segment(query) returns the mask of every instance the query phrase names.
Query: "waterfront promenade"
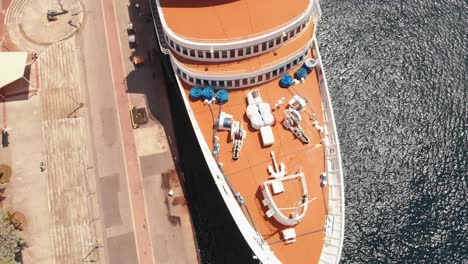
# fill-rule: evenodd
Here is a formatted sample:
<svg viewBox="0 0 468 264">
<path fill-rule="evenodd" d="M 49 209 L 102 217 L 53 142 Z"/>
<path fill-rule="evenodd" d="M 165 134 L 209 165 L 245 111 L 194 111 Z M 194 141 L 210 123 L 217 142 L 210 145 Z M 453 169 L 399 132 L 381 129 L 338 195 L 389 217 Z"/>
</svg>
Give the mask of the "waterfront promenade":
<svg viewBox="0 0 468 264">
<path fill-rule="evenodd" d="M 7 187 L 5 207 L 22 211 L 30 221 L 24 235 L 30 245 L 23 252 L 24 263 L 80 263 L 88 261 L 107 263 L 198 263 L 198 257 L 194 233 L 177 166 L 177 152 L 164 80 L 158 59 L 157 42 L 153 32 L 149 8 L 146 2 L 139 2 L 139 8 L 126 0 L 78 1 L 64 1 L 67 7 L 82 18 L 70 23 L 60 17 L 52 31 L 23 17 L 25 13 L 32 12 L 31 1 L 21 0 L 1 1 L 0 32 L 2 51 L 24 50 L 38 54 L 38 59 L 32 62 L 28 77 L 32 82 L 19 84 L 24 90 L 19 97 L 13 85 L 0 90 L 7 100 L 1 103 L 1 123 L 11 131 L 10 147 L 0 150 L 0 161 L 10 163 L 16 173 Z M 131 128 L 129 110 L 133 106 L 146 108 L 150 117 L 149 122 L 136 129 Z M 15 27 L 19 23 L 30 31 L 45 30 L 52 43 L 36 41 L 18 34 Z M 128 44 L 127 25 L 130 21 L 134 24 L 137 47 Z M 145 57 L 145 66 L 134 68 L 130 59 L 135 54 Z M 46 172 L 39 173 L 39 162 L 46 162 Z M 37 6 L 47 7 L 48 0 L 34 2 Z M 20 154 L 28 151 L 30 155 L 27 159 Z M 37 7 L 38 17 L 45 11 Z M 173 196 L 167 195 L 172 190 Z"/>
</svg>

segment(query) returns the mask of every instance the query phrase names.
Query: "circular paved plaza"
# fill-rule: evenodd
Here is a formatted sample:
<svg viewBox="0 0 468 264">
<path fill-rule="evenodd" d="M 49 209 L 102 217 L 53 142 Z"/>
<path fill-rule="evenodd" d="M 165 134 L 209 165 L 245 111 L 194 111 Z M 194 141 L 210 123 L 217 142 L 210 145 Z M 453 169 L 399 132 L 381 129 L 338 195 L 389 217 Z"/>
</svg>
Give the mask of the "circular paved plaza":
<svg viewBox="0 0 468 264">
<path fill-rule="evenodd" d="M 77 0 L 13 0 L 6 13 L 5 20 L 9 35 L 13 42 L 20 47 L 29 51 L 41 46 L 46 46 L 65 39 L 71 36 L 77 32 L 82 23 L 84 15 L 82 4 Z M 54 13 L 53 20 L 48 20 L 47 13 Z"/>
</svg>

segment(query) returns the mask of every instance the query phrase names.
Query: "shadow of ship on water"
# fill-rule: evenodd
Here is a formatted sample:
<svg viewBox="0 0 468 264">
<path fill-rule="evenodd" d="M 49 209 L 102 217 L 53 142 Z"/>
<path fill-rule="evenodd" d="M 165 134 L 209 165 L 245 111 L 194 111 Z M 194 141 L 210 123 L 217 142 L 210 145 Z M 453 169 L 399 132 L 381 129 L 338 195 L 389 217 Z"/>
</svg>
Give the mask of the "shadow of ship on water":
<svg viewBox="0 0 468 264">
<path fill-rule="evenodd" d="M 181 168 L 184 173 L 185 187 L 187 197 L 200 251 L 201 263 L 214 263 L 238 264 L 236 263 L 255 264 L 259 262 L 252 258 L 252 252 L 245 241 L 228 210 L 216 186 L 205 161 L 188 116 L 178 88 L 170 67 L 170 63 L 167 57 L 163 56 L 161 59 L 165 73 L 167 91 L 169 96 L 170 106 L 174 124 L 175 133 L 180 160 L 179 163 Z"/>
</svg>

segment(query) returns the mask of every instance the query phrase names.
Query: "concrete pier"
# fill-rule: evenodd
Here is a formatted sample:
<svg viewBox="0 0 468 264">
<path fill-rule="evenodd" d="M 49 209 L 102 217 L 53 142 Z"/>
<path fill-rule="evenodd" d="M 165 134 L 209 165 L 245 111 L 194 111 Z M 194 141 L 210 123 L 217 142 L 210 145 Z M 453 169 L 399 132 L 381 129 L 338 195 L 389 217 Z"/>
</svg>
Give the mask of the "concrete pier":
<svg viewBox="0 0 468 264">
<path fill-rule="evenodd" d="M 39 23 L 49 4 L 56 8 L 57 1 L 1 0 L 0 31 L 1 51 L 24 50 L 38 54 L 37 60 L 29 60 L 32 64 L 27 72 L 30 83 L 16 83 L 0 89 L 0 93 L 7 98 L 1 104 L 0 122 L 10 130 L 10 146 L 0 150 L 0 162 L 10 164 L 15 174 L 6 188 L 4 208 L 23 212 L 29 220 L 28 227 L 23 233 L 29 245 L 23 252 L 23 263 L 80 263 L 88 261 L 100 263 L 195 263 L 199 262 L 196 241 L 178 166 L 178 156 L 168 100 L 149 8 L 147 1 L 131 2 L 125 0 L 77 1 L 71 0 L 62 2 L 73 7 L 80 6 L 79 15 L 79 22 L 58 19 L 52 27 Z M 145 107 L 150 120 L 136 129 L 132 127 L 129 110 L 132 106 Z M 42 32 L 48 41 L 34 41 L 29 34 L 19 32 L 17 26 L 23 23 L 29 33 Z M 136 45 L 129 44 L 127 26 L 130 21 L 134 26 Z M 131 59 L 136 54 L 145 59 L 144 65 L 135 68 Z M 35 11 L 36 24 L 22 17 Z M 39 170 L 39 163 L 44 161 L 46 169 L 42 174 Z M 14 18 L 16 22 L 6 23 Z"/>
</svg>

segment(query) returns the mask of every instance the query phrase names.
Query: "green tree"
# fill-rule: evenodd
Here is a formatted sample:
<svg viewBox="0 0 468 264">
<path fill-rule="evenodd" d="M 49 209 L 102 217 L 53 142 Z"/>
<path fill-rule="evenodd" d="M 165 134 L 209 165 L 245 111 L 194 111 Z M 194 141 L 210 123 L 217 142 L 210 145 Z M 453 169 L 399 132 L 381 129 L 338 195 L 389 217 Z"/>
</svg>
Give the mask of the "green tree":
<svg viewBox="0 0 468 264">
<path fill-rule="evenodd" d="M 16 257 L 18 255 L 25 244 L 25 242 L 20 233 L 10 221 L 11 215 L 7 213 L 7 212 L 0 208 L 0 264 L 17 264 Z"/>
</svg>

